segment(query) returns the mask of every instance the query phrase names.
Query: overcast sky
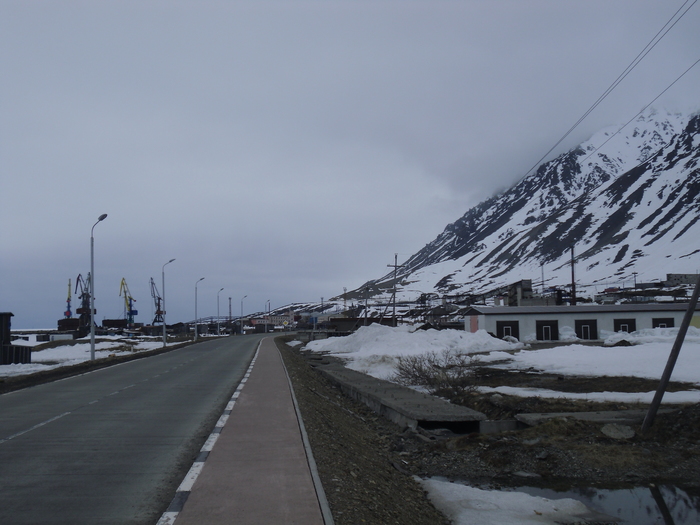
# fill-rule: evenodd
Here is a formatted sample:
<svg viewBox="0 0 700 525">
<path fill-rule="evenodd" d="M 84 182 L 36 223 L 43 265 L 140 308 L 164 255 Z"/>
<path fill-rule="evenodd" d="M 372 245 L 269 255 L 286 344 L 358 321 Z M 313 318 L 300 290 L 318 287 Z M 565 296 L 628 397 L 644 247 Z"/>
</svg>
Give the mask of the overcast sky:
<svg viewBox="0 0 700 525">
<path fill-rule="evenodd" d="M 2 241 L 0 248 L 0 311 L 14 312 L 13 328 L 54 328 L 66 308 L 68 280 L 90 272 L 90 230 L 101 213 L 109 216 L 94 228 L 97 319 L 123 317 L 120 281 L 125 277 L 139 312 L 136 321 L 150 323 L 154 312 L 148 280 L 153 276 L 160 290 L 162 264 L 176 257 L 166 268 L 167 322 L 192 320 L 197 279 L 199 316 L 216 315 L 218 290 L 221 315 L 227 315 L 230 296 L 234 314 L 247 313 L 298 301 L 319 301 L 384 275 L 396 252 L 403 262 L 478 202 L 513 184 L 575 123 L 683 4 L 683 0 L 522 1 L 149 1 L 46 1 L 0 0 L 0 154 Z M 569 149 L 600 128 L 628 121 L 700 57 L 700 6 L 695 6 L 557 151 Z M 654 105 L 673 111 L 691 112 L 700 108 L 698 66 Z"/>
</svg>

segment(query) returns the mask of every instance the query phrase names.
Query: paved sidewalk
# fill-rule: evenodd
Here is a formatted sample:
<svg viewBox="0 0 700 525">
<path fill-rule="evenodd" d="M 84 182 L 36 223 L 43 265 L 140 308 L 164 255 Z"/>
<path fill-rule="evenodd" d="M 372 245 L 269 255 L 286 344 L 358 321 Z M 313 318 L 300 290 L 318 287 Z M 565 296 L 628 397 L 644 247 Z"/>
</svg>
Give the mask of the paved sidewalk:
<svg viewBox="0 0 700 525">
<path fill-rule="evenodd" d="M 272 338 L 266 338 L 262 342 L 249 378 L 239 391 L 228 418 L 191 489 L 183 508 L 175 519 L 177 525 L 200 524 L 285 524 L 324 525 L 323 516 L 312 478 L 292 397 L 280 354 Z"/>
</svg>

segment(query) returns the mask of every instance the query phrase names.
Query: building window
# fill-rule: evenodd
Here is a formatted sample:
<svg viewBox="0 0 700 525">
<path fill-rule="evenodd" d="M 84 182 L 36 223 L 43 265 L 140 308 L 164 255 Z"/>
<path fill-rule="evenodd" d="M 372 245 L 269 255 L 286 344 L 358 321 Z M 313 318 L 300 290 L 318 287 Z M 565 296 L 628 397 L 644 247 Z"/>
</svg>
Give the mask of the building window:
<svg viewBox="0 0 700 525">
<path fill-rule="evenodd" d="M 615 332 L 625 332 L 630 333 L 636 331 L 636 319 L 613 319 L 614 329 Z"/>
<path fill-rule="evenodd" d="M 593 319 L 594 320 L 575 320 L 575 329 L 576 335 L 579 339 L 586 340 L 594 340 L 598 339 L 597 324 L 597 320 Z"/>
<path fill-rule="evenodd" d="M 652 321 L 652 327 L 655 328 L 667 328 L 674 327 L 674 318 L 653 318 Z"/>
<path fill-rule="evenodd" d="M 555 320 L 551 321 L 536 321 L 536 336 L 537 340 L 546 341 L 554 341 L 559 339 L 558 321 Z"/>
<path fill-rule="evenodd" d="M 519 328 L 519 321 L 496 321 L 496 334 L 497 338 L 503 339 L 504 337 L 509 336 L 513 337 L 519 340 L 520 339 Z"/>
</svg>

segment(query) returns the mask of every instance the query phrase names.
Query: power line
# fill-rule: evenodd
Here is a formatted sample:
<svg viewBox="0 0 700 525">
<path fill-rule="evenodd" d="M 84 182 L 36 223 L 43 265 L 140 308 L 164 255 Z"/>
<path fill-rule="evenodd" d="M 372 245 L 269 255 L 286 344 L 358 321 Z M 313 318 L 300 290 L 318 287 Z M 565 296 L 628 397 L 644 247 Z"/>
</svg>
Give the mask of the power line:
<svg viewBox="0 0 700 525">
<path fill-rule="evenodd" d="M 584 119 L 594 110 L 648 54 L 661 40 L 685 15 L 695 4 L 699 0 L 692 0 L 692 2 L 687 8 L 685 7 L 691 0 L 686 0 L 683 5 L 679 8 L 628 66 L 623 71 L 603 93 L 552 147 L 523 175 L 526 176 L 539 166 L 548 155 L 563 142 Z M 681 11 L 683 12 L 678 16 Z"/>
<path fill-rule="evenodd" d="M 647 104 L 633 117 L 622 126 L 613 134 L 592 152 L 584 159 L 579 163 L 582 164 L 598 151 L 614 137 L 617 135 L 627 126 L 646 110 L 650 106 L 664 94 L 684 76 L 700 62 L 700 59 L 698 59 L 658 95 L 653 100 Z M 665 143 L 661 149 L 666 145 Z"/>
</svg>

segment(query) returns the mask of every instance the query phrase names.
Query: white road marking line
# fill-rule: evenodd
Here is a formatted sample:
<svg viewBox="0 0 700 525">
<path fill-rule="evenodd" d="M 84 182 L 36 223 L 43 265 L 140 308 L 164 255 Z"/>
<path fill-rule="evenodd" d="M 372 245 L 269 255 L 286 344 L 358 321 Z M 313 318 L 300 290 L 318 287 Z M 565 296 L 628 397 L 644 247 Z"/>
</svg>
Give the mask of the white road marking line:
<svg viewBox="0 0 700 525">
<path fill-rule="evenodd" d="M 165 512 L 161 517 L 157 523 L 156 525 L 170 525 L 174 523 L 179 514 L 179 512 Z"/>
<path fill-rule="evenodd" d="M 31 431 L 41 427 L 65 416 L 71 414 L 71 412 L 66 412 L 42 422 L 33 426 L 28 429 L 21 431 L 1 440 L 0 439 L 0 444 L 20 436 L 25 434 Z"/>
<path fill-rule="evenodd" d="M 217 440 L 220 435 L 219 433 L 214 433 L 210 434 L 207 440 L 204 444 L 200 450 L 200 452 L 211 452 Z"/>
<path fill-rule="evenodd" d="M 177 490 L 177 492 L 188 492 L 192 490 L 192 488 L 204 465 L 204 462 L 195 462 L 192 466 L 188 472 L 180 485 Z"/>
</svg>

